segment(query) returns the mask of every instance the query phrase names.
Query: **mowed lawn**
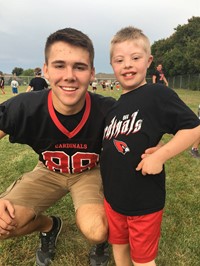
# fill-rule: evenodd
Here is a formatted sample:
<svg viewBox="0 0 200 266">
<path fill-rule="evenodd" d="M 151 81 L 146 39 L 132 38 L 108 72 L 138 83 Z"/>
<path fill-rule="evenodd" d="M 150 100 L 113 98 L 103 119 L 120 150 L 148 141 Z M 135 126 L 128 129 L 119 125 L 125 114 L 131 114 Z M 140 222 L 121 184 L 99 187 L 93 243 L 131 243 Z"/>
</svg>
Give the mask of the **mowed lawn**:
<svg viewBox="0 0 200 266">
<path fill-rule="evenodd" d="M 192 158 L 188 150 L 179 155 L 167 162 L 165 166 L 167 174 L 166 183 L 167 193 L 166 204 L 162 227 L 162 235 L 159 248 L 159 254 L 157 258 L 157 266 L 200 266 L 200 165 L 200 160 Z M 57 251 L 53 266 L 88 266 L 88 252 L 91 246 L 84 238 L 76 227 L 74 215 L 74 211 L 70 195 L 68 195 L 60 201 L 54 206 L 48 210 L 48 214 L 53 215 L 59 215 L 64 220 L 64 225 L 57 244 Z M 37 161 L 37 156 L 27 145 L 10 144 L 7 137 L 0 141 L 0 192 L 4 191 L 6 187 L 24 172 L 32 170 Z M 38 233 L 10 240 L 0 241 L 0 266 L 31 266 L 35 265 L 35 251 L 39 244 Z M 177 89 L 176 91 L 183 100 L 196 114 L 198 105 L 200 104 L 200 91 L 181 90 Z M 121 91 L 107 89 L 106 91 L 102 91 L 101 87 L 98 87 L 97 93 L 118 98 Z M 0 103 L 12 96 L 11 87 L 6 87 L 6 95 L 0 94 Z M 112 257 L 108 266 L 115 266 Z M 166 141 L 172 136 L 164 136 L 164 141 Z M 25 91 L 26 87 L 21 87 L 20 92 Z"/>
</svg>

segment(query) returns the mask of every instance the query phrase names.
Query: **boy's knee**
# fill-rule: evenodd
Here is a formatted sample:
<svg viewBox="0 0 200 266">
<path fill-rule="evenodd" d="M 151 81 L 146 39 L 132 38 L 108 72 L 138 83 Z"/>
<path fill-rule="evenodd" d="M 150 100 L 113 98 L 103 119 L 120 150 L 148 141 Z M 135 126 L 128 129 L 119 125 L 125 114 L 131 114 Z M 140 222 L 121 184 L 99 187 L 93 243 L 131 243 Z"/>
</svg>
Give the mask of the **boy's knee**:
<svg viewBox="0 0 200 266">
<path fill-rule="evenodd" d="M 89 222 L 88 226 L 81 226 L 79 227 L 84 236 L 91 242 L 94 243 L 101 243 L 107 240 L 108 234 L 108 227 L 103 223 L 99 223 L 98 226 L 93 225 L 95 224 L 90 224 Z"/>
<path fill-rule="evenodd" d="M 102 206 L 96 206 L 96 208 L 93 208 L 89 205 L 87 209 L 85 206 L 79 210 L 77 210 L 76 217 L 77 226 L 85 237 L 91 242 L 96 243 L 101 243 L 107 240 L 108 232 L 108 226 L 106 216 L 104 210 Z"/>
<path fill-rule="evenodd" d="M 14 225 L 13 227 L 12 223 L 7 225 L 7 226 L 8 227 L 4 226 L 4 229 L 7 230 L 7 233 L 0 235 L 0 240 L 8 239 L 11 238 L 23 235 L 24 234 L 23 231 L 24 227 L 27 227 L 30 222 L 35 218 L 35 214 L 33 210 L 32 209 L 17 205 L 14 205 L 15 211 Z M 13 228 L 10 227 L 12 226 Z"/>
</svg>

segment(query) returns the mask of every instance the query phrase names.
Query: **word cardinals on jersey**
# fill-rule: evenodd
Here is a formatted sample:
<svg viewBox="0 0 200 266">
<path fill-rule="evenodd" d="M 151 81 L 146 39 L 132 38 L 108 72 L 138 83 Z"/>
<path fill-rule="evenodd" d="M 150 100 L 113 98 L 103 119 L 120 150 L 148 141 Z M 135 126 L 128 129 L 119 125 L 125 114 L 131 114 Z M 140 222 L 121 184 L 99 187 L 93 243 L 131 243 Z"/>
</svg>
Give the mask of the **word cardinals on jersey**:
<svg viewBox="0 0 200 266">
<path fill-rule="evenodd" d="M 142 123 L 143 120 L 141 119 L 136 120 L 137 115 L 139 111 L 136 111 L 130 115 L 128 114 L 123 116 L 122 120 L 118 120 L 117 121 L 116 116 L 112 119 L 110 125 L 105 128 L 104 132 L 104 136 L 103 138 L 107 139 L 111 139 L 112 137 L 116 137 L 121 134 L 125 134 L 128 135 L 131 133 L 135 133 L 139 131 L 141 129 Z"/>
<path fill-rule="evenodd" d="M 56 112 L 53 106 L 52 99 L 52 94 L 51 90 L 44 90 L 36 92 L 23 93 L 6 101 L 0 105 L 0 129 L 7 133 L 11 142 L 26 144 L 33 148 L 34 151 L 39 154 L 39 159 L 49 170 L 64 173 L 78 173 L 96 166 L 99 162 L 99 156 L 101 151 L 105 116 L 115 102 L 115 99 L 88 92 L 86 95 L 86 100 L 84 108 L 77 114 L 70 116 L 65 116 Z"/>
</svg>

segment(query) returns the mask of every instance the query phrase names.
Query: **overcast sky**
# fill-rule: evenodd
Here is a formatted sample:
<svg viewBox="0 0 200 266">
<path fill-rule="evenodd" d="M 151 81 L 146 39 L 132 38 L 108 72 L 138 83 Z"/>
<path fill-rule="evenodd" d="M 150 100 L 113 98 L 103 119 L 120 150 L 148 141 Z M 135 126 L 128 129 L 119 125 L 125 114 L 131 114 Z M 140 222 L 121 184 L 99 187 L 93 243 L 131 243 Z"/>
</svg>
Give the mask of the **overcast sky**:
<svg viewBox="0 0 200 266">
<path fill-rule="evenodd" d="M 93 40 L 95 51 L 95 64 L 96 72 L 113 73 L 109 64 L 109 43 L 111 38 L 120 28 L 131 25 L 140 28 L 149 38 L 152 44 L 158 40 L 168 37 L 174 33 L 174 29 L 179 25 L 187 24 L 189 19 L 193 16 L 200 16 L 200 0 L 168 0 L 164 1 L 156 0 L 61 0 L 0 0 L 0 70 L 4 73 L 11 73 L 14 67 L 20 67 L 24 69 L 34 68 L 38 66 L 42 67 L 44 60 L 44 47 L 47 37 L 56 30 L 67 27 L 77 28 L 87 34 Z"/>
</svg>

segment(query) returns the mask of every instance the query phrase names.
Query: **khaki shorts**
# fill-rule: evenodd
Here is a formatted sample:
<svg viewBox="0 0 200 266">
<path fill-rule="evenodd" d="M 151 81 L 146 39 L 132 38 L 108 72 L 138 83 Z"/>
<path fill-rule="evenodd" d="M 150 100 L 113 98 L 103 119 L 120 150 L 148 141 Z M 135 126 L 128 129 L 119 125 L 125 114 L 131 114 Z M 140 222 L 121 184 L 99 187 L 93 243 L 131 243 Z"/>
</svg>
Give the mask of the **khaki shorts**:
<svg viewBox="0 0 200 266">
<path fill-rule="evenodd" d="M 14 204 L 23 206 L 28 207 L 34 209 L 36 214 L 43 212 L 51 206 L 68 193 L 70 192 L 73 202 L 76 211 L 81 205 L 86 204 L 94 204 L 98 203 L 103 204 L 103 192 L 101 176 L 99 167 L 94 168 L 77 174 L 66 174 L 58 173 L 48 170 L 40 161 L 35 168 L 30 172 L 26 173 L 20 178 L 11 185 L 4 193 L 0 195 L 0 198 L 4 198 L 10 200 Z"/>
</svg>

